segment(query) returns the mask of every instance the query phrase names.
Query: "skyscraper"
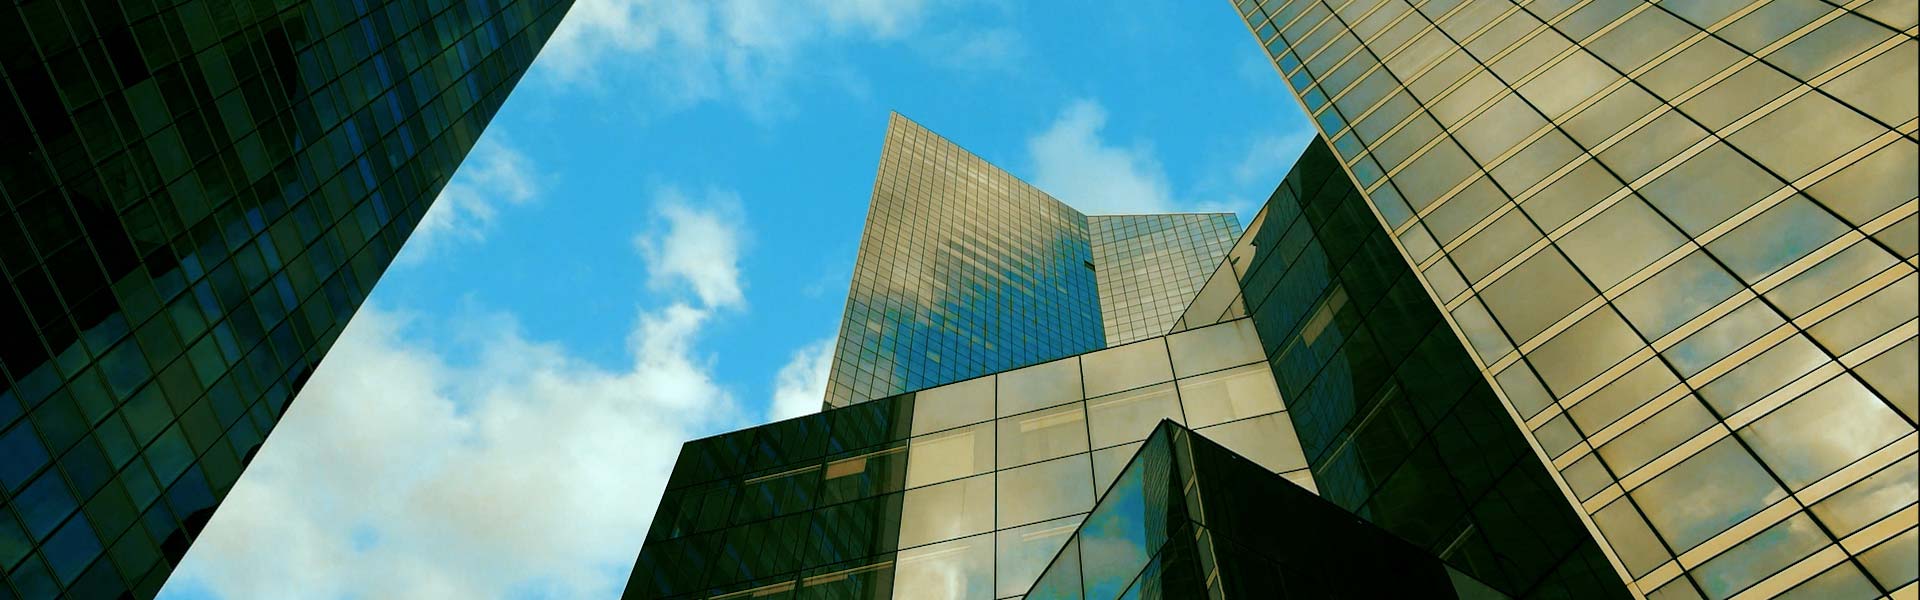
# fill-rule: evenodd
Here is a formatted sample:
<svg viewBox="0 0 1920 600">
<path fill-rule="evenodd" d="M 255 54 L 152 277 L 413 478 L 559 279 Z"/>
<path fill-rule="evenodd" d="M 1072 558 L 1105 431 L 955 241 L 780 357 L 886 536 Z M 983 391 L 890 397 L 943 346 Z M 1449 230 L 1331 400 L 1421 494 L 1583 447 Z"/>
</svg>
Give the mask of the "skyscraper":
<svg viewBox="0 0 1920 600">
<path fill-rule="evenodd" d="M 952 382 L 1117 344 L 1104 333 L 1125 331 L 1127 340 L 1164 333 L 1182 302 L 1174 299 L 1200 284 L 1194 273 L 1208 273 L 1238 231 L 1233 215 L 1153 215 L 1089 217 L 897 113 L 890 116 L 880 164 L 829 377 L 825 406 L 840 406 Z"/>
<path fill-rule="evenodd" d="M 567 10 L 567 0 L 481 0 L 470 2 L 400 0 L 388 2 L 166 3 L 38 2 L 0 8 L 0 62 L 6 90 L 0 121 L 0 266 L 8 285 L 0 296 L 0 485 L 0 568 L 7 582 L 4 597 L 152 597 Z"/>
<path fill-rule="evenodd" d="M 1470 366 L 1495 391 L 1507 417 L 1553 474 L 1553 485 L 1597 537 L 1618 577 L 1647 597 L 1726 597 L 1794 592 L 1819 597 L 1872 597 L 1914 588 L 1916 473 L 1916 236 L 1916 12 L 1911 2 L 1531 2 L 1246 0 L 1234 3 L 1371 207 L 1364 223 L 1385 232 L 1393 254 L 1416 267 L 1424 301 L 1443 307 L 1448 330 L 1472 351 Z"/>
<path fill-rule="evenodd" d="M 1184 309 L 1188 301 L 1217 266 L 1239 233 L 1237 217 L 1230 213 L 1187 213 L 1101 216 L 1087 217 L 1106 343 L 1117 345 L 1166 333 Z"/>
<path fill-rule="evenodd" d="M 1472 582 L 1509 596 L 1627 597 L 1596 544 L 1498 401 L 1382 229 L 1370 223 L 1364 199 L 1322 140 L 1307 150 L 1242 236 L 1224 252 L 1165 334 L 1043 363 L 833 409 L 817 414 L 686 443 L 625 591 L 629 598 L 747 597 L 793 593 L 795 597 L 1004 598 L 1072 589 L 1089 599 L 1112 600 L 1141 569 L 1166 574 L 1203 554 L 1223 565 L 1220 579 L 1198 571 L 1225 598 L 1265 598 L 1275 589 L 1375 589 L 1376 581 L 1328 582 L 1322 570 L 1274 572 L 1264 565 L 1313 548 L 1312 537 L 1232 541 L 1241 530 L 1165 543 L 1187 514 L 1163 504 L 1116 501 L 1120 508 L 1090 516 L 1132 461 L 1163 460 L 1167 451 L 1141 448 L 1158 423 L 1168 419 L 1232 453 L 1263 477 L 1209 475 L 1203 493 L 1247 496 L 1199 500 L 1210 511 L 1299 501 L 1302 512 L 1246 524 L 1275 530 L 1295 518 L 1350 537 L 1328 541 L 1322 555 L 1374 547 L 1379 569 L 1412 564 L 1440 578 L 1405 582 Z M 1162 558 L 1132 554 L 1118 562 L 1110 551 L 1137 546 Z M 1045 590 L 1032 587 L 1049 564 L 1073 563 L 1048 575 Z M 1084 533 L 1094 518 L 1113 518 L 1100 535 Z M 1071 542 L 1087 535 L 1120 536 L 1093 546 Z M 1186 536 L 1229 521 L 1196 520 Z M 1162 464 L 1139 478 L 1170 476 Z M 1323 515 L 1346 515 L 1354 523 L 1327 522 Z"/>
</svg>

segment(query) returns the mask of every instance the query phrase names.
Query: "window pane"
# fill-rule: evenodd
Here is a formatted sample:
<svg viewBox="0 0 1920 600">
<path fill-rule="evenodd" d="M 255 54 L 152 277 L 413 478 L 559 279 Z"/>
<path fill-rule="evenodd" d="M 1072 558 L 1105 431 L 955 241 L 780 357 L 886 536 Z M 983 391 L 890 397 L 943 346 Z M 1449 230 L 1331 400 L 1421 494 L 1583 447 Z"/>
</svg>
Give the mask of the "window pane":
<svg viewBox="0 0 1920 600">
<path fill-rule="evenodd" d="M 899 543 L 898 547 L 904 548 L 991 531 L 993 522 L 993 474 L 988 474 L 965 479 L 907 491 L 903 500 Z"/>
<path fill-rule="evenodd" d="M 1162 419 L 1171 419 L 1176 422 L 1184 422 L 1181 412 L 1179 397 L 1173 382 L 1088 400 L 1087 404 L 1089 428 L 1093 447 L 1100 448 L 1145 439 Z"/>
<path fill-rule="evenodd" d="M 993 596 L 993 535 L 982 535 L 903 551 L 898 554 L 893 585 L 893 597 L 905 597 L 954 600 L 967 599 L 990 600 Z"/>
<path fill-rule="evenodd" d="M 1083 517 L 1076 515 L 996 532 L 996 597 L 1019 596 L 1025 594 L 1071 536 Z"/>
<path fill-rule="evenodd" d="M 1912 427 L 1851 376 L 1841 375 L 1742 429 L 1738 432 L 1791 488 L 1797 490 L 1913 431 Z"/>
<path fill-rule="evenodd" d="M 991 422 L 913 438 L 910 448 L 906 479 L 909 488 L 971 476 L 993 470 L 994 434 Z"/>
<path fill-rule="evenodd" d="M 1920 461 L 1912 454 L 1896 463 L 1813 505 L 1810 510 L 1838 536 L 1845 537 L 1875 522 L 1899 509 L 1914 504 L 1920 497 Z"/>
<path fill-rule="evenodd" d="M 1689 550 L 1786 496 L 1761 466 L 1735 440 L 1728 438 L 1720 441 L 1672 468 L 1631 492 L 1655 528 L 1681 553 Z"/>
<path fill-rule="evenodd" d="M 1604 536 L 1606 541 L 1616 552 L 1630 573 L 1637 578 L 1664 563 L 1671 558 L 1658 539 L 1628 501 L 1621 499 L 1613 502 L 1594 514 L 1594 522 Z"/>
<path fill-rule="evenodd" d="M 1633 198 L 1626 198 L 1587 221 L 1557 242 L 1573 261 L 1600 289 L 1608 289 L 1681 245 L 1685 238 L 1665 222 L 1643 202 Z"/>
<path fill-rule="evenodd" d="M 1292 424 L 1285 414 L 1276 413 L 1201 429 L 1197 433 L 1276 473 L 1286 472 L 1306 467 L 1306 461 Z"/>
<path fill-rule="evenodd" d="M 1261 361 L 1264 356 L 1251 319 L 1243 319 L 1168 336 L 1167 340 L 1172 356 L 1175 376 L 1183 377 Z"/>
<path fill-rule="evenodd" d="M 1057 405 L 1081 399 L 1081 379 L 1078 356 L 999 374 L 998 415 L 1004 416 Z"/>
<path fill-rule="evenodd" d="M 1204 427 L 1224 422 L 1283 410 L 1280 394 L 1268 364 L 1256 364 L 1220 372 L 1181 380 L 1177 384 L 1189 427 Z"/>
<path fill-rule="evenodd" d="M 1696 568 L 1694 573 L 1709 598 L 1718 599 L 1727 598 L 1811 554 L 1829 543 L 1829 539 L 1804 512 L 1793 516 L 1742 542 Z"/>
<path fill-rule="evenodd" d="M 1089 449 L 1083 404 L 1077 403 L 1005 418 L 998 421 L 999 439 L 998 465 L 1003 468 L 1035 462 L 1072 454 L 1085 452 Z"/>
<path fill-rule="evenodd" d="M 1091 510 L 1095 500 L 1092 486 L 1090 458 L 1086 453 L 999 472 L 997 527 L 1011 527 Z"/>
<path fill-rule="evenodd" d="M 1085 393 L 1091 397 L 1168 381 L 1173 378 L 1165 343 L 1162 337 L 1083 355 L 1082 359 L 1085 381 Z"/>
<path fill-rule="evenodd" d="M 1102 496 L 1112 484 L 1115 478 L 1137 452 L 1141 446 L 1139 442 L 1093 451 L 1092 458 L 1095 482 L 1094 488 L 1096 497 Z"/>
<path fill-rule="evenodd" d="M 916 392 L 911 433 L 917 435 L 988 420 L 994 415 L 994 378 L 990 376 Z"/>
<path fill-rule="evenodd" d="M 1699 401 L 1690 396 L 1682 399 L 1600 447 L 1598 452 L 1617 473 L 1627 474 L 1633 472 L 1708 428 L 1718 421 Z"/>
<path fill-rule="evenodd" d="M 1719 267 L 1704 253 L 1694 252 L 1655 275 L 1615 300 L 1615 306 L 1649 339 L 1658 339 L 1733 295 L 1742 286 L 1728 273 Z"/>
<path fill-rule="evenodd" d="M 1920 530 L 1909 528 L 1903 533 L 1861 554 L 1859 558 L 1871 576 L 1888 589 L 1899 589 L 1916 580 L 1916 571 L 1920 569 Z"/>
</svg>

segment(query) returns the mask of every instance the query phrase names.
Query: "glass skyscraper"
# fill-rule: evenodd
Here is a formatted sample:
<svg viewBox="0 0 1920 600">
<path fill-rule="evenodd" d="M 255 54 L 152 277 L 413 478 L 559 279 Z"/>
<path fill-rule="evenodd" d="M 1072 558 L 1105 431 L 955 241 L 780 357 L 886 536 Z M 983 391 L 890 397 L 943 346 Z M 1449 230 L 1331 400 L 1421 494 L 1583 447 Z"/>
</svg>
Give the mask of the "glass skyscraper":
<svg viewBox="0 0 1920 600">
<path fill-rule="evenodd" d="M 34 2 L 0 8 L 0 99 L 0 267 L 7 284 L 0 303 L 0 569 L 7 583 L 0 598 L 153 596 L 567 10 L 567 0 L 412 0 L 340 2 Z"/>
<path fill-rule="evenodd" d="M 1239 231 L 1233 215 L 1187 215 L 1087 216 L 899 114 L 891 114 L 826 392 L 826 406 L 840 406 L 952 382 L 1164 333 L 1183 303 Z"/>
<path fill-rule="evenodd" d="M 1165 334 L 1184 310 L 1188 301 L 1218 265 L 1239 234 L 1238 218 L 1230 212 L 1099 216 L 1087 216 L 1106 343 L 1116 345 Z"/>
<path fill-rule="evenodd" d="M 1480 590 L 1488 596 L 1628 598 L 1602 553 L 1454 334 L 1369 214 L 1366 202 L 1324 142 L 1315 142 L 1286 177 L 1247 231 L 1217 259 L 1166 333 L 1124 344 L 686 443 L 625 591 L 629 598 L 1010 598 L 1028 595 L 1112 600 L 1144 571 L 1161 592 L 1198 582 L 1227 598 L 1271 598 L 1273 589 L 1385 589 L 1391 582 L 1314 579 L 1334 571 L 1268 569 L 1277 562 L 1371 548 L 1379 569 L 1420 566 L 1402 582 L 1425 592 Z M 1223 512 L 1296 501 L 1300 511 L 1193 538 L 1219 521 L 1197 519 L 1158 558 L 1109 552 L 1126 544 L 1074 544 L 1074 538 L 1163 529 L 1126 538 L 1151 547 L 1190 516 L 1165 504 L 1109 500 L 1142 484 L 1121 479 L 1129 463 L 1168 452 L 1142 446 L 1163 420 L 1225 449 L 1210 460 L 1244 462 L 1202 482 L 1203 495 L 1245 493 L 1192 504 Z M 1289 529 L 1287 523 L 1318 523 L 1282 540 L 1233 536 Z M 1057 560 L 1072 561 L 1034 587 Z M 1309 532 L 1346 535 L 1341 540 L 1317 541 Z M 1139 478 L 1171 476 L 1163 464 Z"/>
<path fill-rule="evenodd" d="M 1912 1 L 1536 2 L 1245 0 L 1234 3 L 1365 198 L 1358 225 L 1381 230 L 1385 257 L 1415 265 L 1420 289 L 1405 300 L 1442 307 L 1446 333 L 1472 350 L 1463 366 L 1498 399 L 1500 424 L 1525 434 L 1531 461 L 1551 466 L 1551 488 L 1598 539 L 1613 572 L 1637 594 L 1657 598 L 1795 595 L 1834 598 L 1912 595 L 1916 576 L 1916 342 L 1920 278 L 1916 273 L 1916 170 L 1916 10 Z M 1310 413 L 1283 386 L 1295 413 Z"/>
</svg>

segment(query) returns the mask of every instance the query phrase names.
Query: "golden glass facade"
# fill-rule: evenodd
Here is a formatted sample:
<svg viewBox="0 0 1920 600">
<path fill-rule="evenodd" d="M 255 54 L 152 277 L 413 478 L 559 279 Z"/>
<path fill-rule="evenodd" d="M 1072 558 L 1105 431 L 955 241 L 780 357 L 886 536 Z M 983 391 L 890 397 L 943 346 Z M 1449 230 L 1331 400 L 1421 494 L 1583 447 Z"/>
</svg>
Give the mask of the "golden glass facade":
<svg viewBox="0 0 1920 600">
<path fill-rule="evenodd" d="M 897 114 L 892 114 L 829 379 L 826 405 L 840 406 L 951 382 L 1100 348 L 1104 343 L 1085 216 L 925 128 Z"/>
<path fill-rule="evenodd" d="M 1622 0 L 1506 2 L 1245 0 L 1237 7 L 1388 232 L 1500 398 L 1599 539 L 1620 576 L 1645 597 L 1726 597 L 1794 593 L 1823 598 L 1913 594 L 1916 558 L 1916 334 L 1920 332 L 1916 242 L 1916 10 L 1911 1 L 1646 3 Z"/>
<path fill-rule="evenodd" d="M 1237 216 L 1229 213 L 1166 214 L 1087 216 L 1106 343 L 1115 345 L 1166 334 L 1240 234 Z"/>
<path fill-rule="evenodd" d="M 1242 318 L 1182 332 L 694 441 L 684 446 L 624 593 L 627 598 L 740 598 L 790 595 L 809 598 L 1018 598 L 1026 593 L 1160 422 L 1169 419 L 1311 491 L 1315 486 L 1251 319 Z"/>
</svg>

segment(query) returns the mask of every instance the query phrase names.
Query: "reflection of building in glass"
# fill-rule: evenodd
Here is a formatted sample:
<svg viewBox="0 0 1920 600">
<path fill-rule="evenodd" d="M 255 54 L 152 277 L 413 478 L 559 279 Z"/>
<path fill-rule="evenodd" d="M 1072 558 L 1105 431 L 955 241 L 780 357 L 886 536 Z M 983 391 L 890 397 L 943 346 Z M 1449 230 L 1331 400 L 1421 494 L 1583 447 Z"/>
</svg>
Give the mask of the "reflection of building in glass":
<svg viewBox="0 0 1920 600">
<path fill-rule="evenodd" d="M 1222 446 L 1167 419 L 1154 430 L 1025 596 L 1029 600 L 1063 600 L 1087 598 L 1464 598 L 1490 600 L 1508 597 L 1397 537 L 1368 524 Z"/>
<path fill-rule="evenodd" d="M 152 598 L 502 102 L 571 3 L 563 0 L 491 0 L 464 3 L 404 2 L 142 3 L 47 2 L 0 9 L 1 66 L 12 99 L 0 113 L 0 265 L 8 284 L 0 298 L 0 527 L 0 597 Z"/>
<path fill-rule="evenodd" d="M 625 592 L 631 598 L 740 597 L 796 592 L 802 597 L 1003 598 L 1025 595 L 1160 421 L 1171 420 L 1305 490 L 1324 493 L 1318 511 L 1346 510 L 1372 524 L 1350 523 L 1358 531 L 1392 534 L 1413 562 L 1453 570 L 1511 596 L 1626 597 L 1597 547 L 1472 363 L 1379 228 L 1366 221 L 1367 206 L 1322 141 L 1312 145 L 1238 242 L 1226 249 L 1169 334 L 687 443 Z M 1248 587 L 1227 597 L 1265 597 Z"/>
<path fill-rule="evenodd" d="M 1100 348 L 1111 342 L 1104 330 L 1129 332 L 1127 340 L 1162 334 L 1199 280 L 1193 274 L 1209 272 L 1238 230 L 1233 215 L 1086 216 L 902 116 L 892 114 L 831 370 L 825 405 L 839 406 L 952 382 Z M 1119 275 L 1095 274 L 1110 261 Z"/>
<path fill-rule="evenodd" d="M 1166 333 L 1202 283 L 1218 264 L 1239 233 L 1237 216 L 1229 213 L 1170 214 L 1087 216 L 1106 343 L 1117 345 Z"/>
<path fill-rule="evenodd" d="M 830 597 L 1018 597 L 1028 589 L 1159 421 L 1171 418 L 1302 485 L 1313 485 L 1250 319 L 1241 319 L 690 442 L 682 451 L 625 593 L 631 598 L 745 596 L 791 590 Z"/>
<path fill-rule="evenodd" d="M 1794 2 L 1458 2 L 1243 0 L 1235 3 L 1371 208 L 1351 217 L 1355 227 L 1384 230 L 1374 245 L 1381 259 L 1415 264 L 1419 286 L 1399 301 L 1443 306 L 1446 338 L 1456 336 L 1473 352 L 1463 364 L 1477 387 L 1489 382 L 1502 408 L 1487 417 L 1521 429 L 1553 475 L 1541 484 L 1578 509 L 1618 577 L 1648 597 L 1768 596 L 1790 591 L 1815 597 L 1909 596 L 1915 588 L 1916 416 L 1917 217 L 1916 14 L 1911 1 L 1835 5 Z M 1310 457 L 1320 413 L 1300 403 L 1286 359 L 1276 369 Z M 1316 463 L 1315 476 L 1330 499 L 1341 495 Z M 1340 310 L 1288 303 L 1284 311 Z"/>
</svg>

